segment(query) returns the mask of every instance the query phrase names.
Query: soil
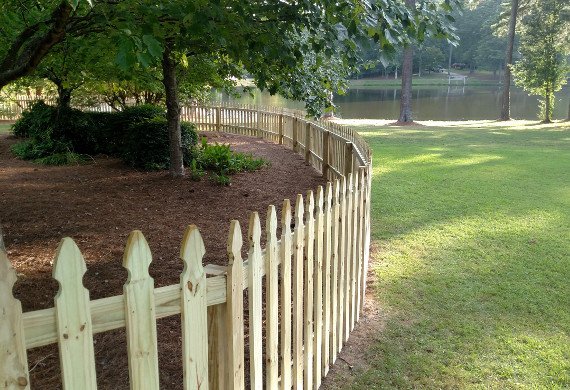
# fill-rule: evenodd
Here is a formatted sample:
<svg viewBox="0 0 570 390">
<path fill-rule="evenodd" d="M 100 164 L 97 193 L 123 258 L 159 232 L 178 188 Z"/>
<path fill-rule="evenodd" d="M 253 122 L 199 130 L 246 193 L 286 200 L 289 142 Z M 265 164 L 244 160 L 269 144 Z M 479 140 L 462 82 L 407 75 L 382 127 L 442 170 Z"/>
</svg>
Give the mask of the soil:
<svg viewBox="0 0 570 390">
<path fill-rule="evenodd" d="M 96 156 L 91 164 L 60 167 L 47 167 L 16 159 L 10 154 L 10 146 L 18 141 L 0 135 L 0 220 L 7 252 L 19 278 L 13 294 L 22 301 L 24 312 L 51 307 L 58 287 L 51 275 L 53 258 L 59 241 L 66 236 L 73 238 L 83 253 L 88 269 L 83 281 L 93 299 L 122 294 L 122 287 L 127 275 L 121 264 L 127 237 L 132 230 L 140 229 L 148 240 L 154 259 L 149 271 L 157 287 L 178 283 L 182 265 L 178 257 L 180 244 L 185 227 L 191 223 L 199 226 L 207 251 L 203 264 L 227 265 L 226 248 L 229 221 L 237 218 L 246 234 L 249 214 L 258 210 L 263 224 L 268 205 L 274 204 L 280 210 L 283 199 L 288 198 L 294 203 L 297 194 L 313 190 L 326 183 L 318 172 L 306 165 L 302 157 L 283 147 L 260 139 L 217 133 L 206 133 L 211 142 L 229 143 L 234 150 L 253 154 L 270 162 L 269 166 L 258 171 L 233 175 L 231 186 L 221 187 L 204 177 L 199 183 L 187 179 L 173 179 L 164 172 L 140 172 L 124 166 L 120 160 L 103 156 Z M 128 372 L 124 329 L 94 335 L 99 389 L 128 389 Z M 160 362 L 161 389 L 182 389 L 181 345 L 179 318 L 175 316 L 158 321 L 158 339 Z M 53 345 L 28 351 L 32 389 L 61 389 L 57 346 Z"/>
</svg>

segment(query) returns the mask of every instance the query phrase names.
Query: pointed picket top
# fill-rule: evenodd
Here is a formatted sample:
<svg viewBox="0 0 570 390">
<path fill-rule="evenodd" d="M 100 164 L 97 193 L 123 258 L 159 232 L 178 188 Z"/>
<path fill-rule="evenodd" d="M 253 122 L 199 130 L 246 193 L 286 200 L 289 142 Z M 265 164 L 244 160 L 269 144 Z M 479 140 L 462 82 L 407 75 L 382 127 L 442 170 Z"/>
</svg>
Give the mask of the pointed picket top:
<svg viewBox="0 0 570 390">
<path fill-rule="evenodd" d="M 208 386 L 208 342 L 206 284 L 206 275 L 202 263 L 205 252 L 205 246 L 198 229 L 195 225 L 189 225 L 185 231 L 182 242 L 180 256 L 184 264 L 184 269 L 180 277 L 181 285 L 181 305 L 183 360 L 184 390 L 196 390 L 200 389 L 207 390 Z"/>
<path fill-rule="evenodd" d="M 258 212 L 252 212 L 249 219 L 248 236 L 250 246 L 250 250 L 255 244 L 260 245 L 261 231 L 260 219 Z"/>
<path fill-rule="evenodd" d="M 89 294 L 88 290 L 83 286 L 82 279 L 87 269 L 83 256 L 74 241 L 70 238 L 64 238 L 59 245 L 54 263 L 53 276 L 59 283 L 59 290 L 54 300 L 55 304 L 63 388 L 68 389 L 80 388 L 85 389 L 96 389 L 96 376 Z"/>
<path fill-rule="evenodd" d="M 289 199 L 285 199 L 282 206 L 281 225 L 282 235 L 285 231 L 290 233 L 291 229 L 291 223 L 292 219 L 291 208 L 290 200 Z"/>
<path fill-rule="evenodd" d="M 306 203 L 305 213 L 307 217 L 307 222 L 311 221 L 310 218 L 312 218 L 315 206 L 314 195 L 313 197 L 313 192 L 314 191 L 311 190 L 307 191 L 306 200 L 305 199 Z"/>
<path fill-rule="evenodd" d="M 205 273 L 202 262 L 202 260 L 206 252 L 204 243 L 198 228 L 194 225 L 190 225 L 186 229 L 183 236 L 180 253 L 180 257 L 184 264 L 184 269 L 181 275 L 181 281 L 194 283 L 200 281 Z M 189 289 L 196 295 L 197 291 L 193 289 Z"/>
<path fill-rule="evenodd" d="M 134 230 L 128 237 L 123 259 L 123 266 L 128 272 L 128 278 L 123 287 L 123 294 L 126 312 L 126 327 L 129 370 L 129 377 L 132 389 L 143 388 L 150 389 L 159 389 L 158 354 L 154 294 L 154 280 L 149 274 L 148 270 L 152 260 L 151 251 L 145 238 L 140 231 Z"/>
<path fill-rule="evenodd" d="M 228 265 L 231 266 L 239 259 L 241 264 L 241 249 L 243 245 L 243 241 L 240 224 L 238 220 L 232 220 L 230 224 L 229 234 L 228 241 L 227 249 L 228 261 Z"/>
<path fill-rule="evenodd" d="M 324 197 L 324 190 L 322 186 L 319 186 L 317 190 L 316 200 L 315 207 L 316 207 L 315 212 L 316 215 L 320 215 L 324 213 L 323 205 Z"/>
<path fill-rule="evenodd" d="M 267 212 L 266 219 L 266 231 L 267 241 L 277 242 L 277 222 L 276 209 L 274 205 L 270 205 Z"/>
<path fill-rule="evenodd" d="M 332 206 L 333 192 L 333 187 L 331 182 L 328 182 L 326 186 L 324 198 L 324 207 L 326 211 L 330 210 Z"/>
<path fill-rule="evenodd" d="M 140 280 L 150 278 L 148 271 L 148 269 L 152 261 L 152 258 L 150 248 L 144 236 L 141 231 L 135 229 L 129 236 L 127 241 L 126 248 L 123 258 L 123 266 L 128 272 L 128 277 L 127 284 Z"/>
<path fill-rule="evenodd" d="M 304 206 L 303 201 L 303 196 L 299 193 L 297 196 L 295 208 L 295 229 L 296 231 L 299 227 L 303 226 Z"/>
<path fill-rule="evenodd" d="M 12 389 L 29 389 L 29 385 L 27 358 L 25 342 L 23 331 L 22 310 L 20 301 L 14 298 L 13 293 L 13 288 L 17 278 L 16 273 L 9 260 L 3 244 L 2 232 L 0 230 L 0 360 L 2 363 L 0 366 L 0 384 L 4 384 L 3 388 Z"/>
</svg>

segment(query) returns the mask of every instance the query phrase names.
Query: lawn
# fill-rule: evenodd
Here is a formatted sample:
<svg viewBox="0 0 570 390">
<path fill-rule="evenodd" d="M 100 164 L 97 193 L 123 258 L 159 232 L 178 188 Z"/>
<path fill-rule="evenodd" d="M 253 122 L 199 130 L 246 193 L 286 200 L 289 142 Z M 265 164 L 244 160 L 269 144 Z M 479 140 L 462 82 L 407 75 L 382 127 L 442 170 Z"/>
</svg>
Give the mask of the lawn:
<svg viewBox="0 0 570 390">
<path fill-rule="evenodd" d="M 342 388 L 421 389 L 457 388 L 504 389 L 570 389 L 570 123 L 544 126 L 522 122 L 500 125 L 493 122 L 431 123 L 424 127 L 387 127 L 364 122 L 352 121 L 374 149 L 373 204 L 373 268 L 378 279 L 376 293 L 385 321 L 384 330 L 371 341 L 365 367 L 344 379 Z"/>
<path fill-rule="evenodd" d="M 9 132 L 11 124 L 0 123 L 0 134 L 5 134 Z"/>
</svg>

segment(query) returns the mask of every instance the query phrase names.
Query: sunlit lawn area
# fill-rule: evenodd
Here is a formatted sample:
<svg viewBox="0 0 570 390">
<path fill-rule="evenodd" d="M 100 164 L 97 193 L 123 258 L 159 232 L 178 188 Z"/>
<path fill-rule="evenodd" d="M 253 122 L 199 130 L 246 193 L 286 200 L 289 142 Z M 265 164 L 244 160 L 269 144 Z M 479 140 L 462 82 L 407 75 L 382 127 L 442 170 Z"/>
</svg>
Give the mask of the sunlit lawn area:
<svg viewBox="0 0 570 390">
<path fill-rule="evenodd" d="M 522 121 L 503 126 L 493 122 L 449 123 L 443 128 L 437 122 L 425 127 L 384 127 L 352 121 L 374 149 L 373 204 L 373 238 L 376 248 L 372 256 L 378 280 L 376 294 L 386 320 L 385 330 L 370 344 L 369 368 L 347 379 L 345 388 L 366 389 L 372 388 L 423 389 L 456 388 L 515 389 L 570 389 L 570 123 L 539 127 Z"/>
</svg>

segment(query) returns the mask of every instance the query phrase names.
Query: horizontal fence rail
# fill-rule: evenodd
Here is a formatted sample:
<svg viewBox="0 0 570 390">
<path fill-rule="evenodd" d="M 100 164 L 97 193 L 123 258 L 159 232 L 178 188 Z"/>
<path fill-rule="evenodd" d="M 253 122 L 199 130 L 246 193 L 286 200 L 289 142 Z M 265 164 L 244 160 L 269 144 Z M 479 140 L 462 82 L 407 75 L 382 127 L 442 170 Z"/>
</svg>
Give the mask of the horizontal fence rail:
<svg viewBox="0 0 570 390">
<path fill-rule="evenodd" d="M 305 156 L 307 163 L 322 171 L 330 180 L 326 186 L 297 197 L 294 211 L 288 199 L 282 203 L 280 217 L 274 205 L 269 206 L 264 216 L 266 229 L 261 231 L 260 215 L 256 212 L 251 214 L 246 235 L 237 221 L 231 221 L 227 244 L 228 266 L 203 265 L 204 245 L 197 226 L 189 225 L 184 234 L 179 255 L 184 267 L 179 284 L 156 288 L 147 271 L 153 259 L 142 232 L 133 231 L 127 241 L 122 263 L 129 274 L 122 295 L 92 300 L 82 282 L 86 267 L 81 251 L 70 237 L 61 241 L 54 262 L 53 275 L 60 287 L 52 308 L 23 313 L 20 302 L 11 295 L 17 277 L 4 249 L 0 247 L 0 387 L 10 389 L 30 389 L 27 349 L 55 343 L 59 345 L 62 382 L 65 389 L 97 389 L 93 335 L 119 328 L 126 328 L 129 375 L 132 389 L 158 389 L 160 370 L 158 362 L 156 319 L 181 314 L 184 389 L 244 389 L 248 376 L 250 389 L 317 389 L 338 356 L 360 316 L 364 302 L 370 238 L 370 151 L 356 132 L 328 123 L 305 120 L 301 113 L 272 109 L 221 107 L 185 107 L 182 119 L 195 122 L 202 131 L 221 131 L 264 138 L 289 146 Z M 244 344 L 244 315 L 247 309 L 249 318 L 249 346 Z M 245 260 L 241 257 L 244 244 L 249 248 Z M 247 347 L 250 366 L 244 367 Z M 243 291 L 248 291 L 248 301 L 244 302 Z"/>
</svg>

